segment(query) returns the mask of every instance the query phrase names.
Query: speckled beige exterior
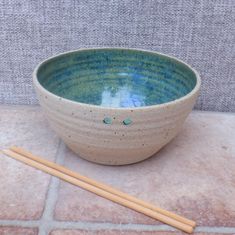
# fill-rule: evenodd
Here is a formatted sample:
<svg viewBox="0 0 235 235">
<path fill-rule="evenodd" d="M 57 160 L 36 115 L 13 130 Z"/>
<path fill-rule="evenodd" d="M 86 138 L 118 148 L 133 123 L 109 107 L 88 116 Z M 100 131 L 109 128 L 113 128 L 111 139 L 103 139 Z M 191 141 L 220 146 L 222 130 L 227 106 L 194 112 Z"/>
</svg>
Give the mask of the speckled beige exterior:
<svg viewBox="0 0 235 235">
<path fill-rule="evenodd" d="M 34 73 L 34 83 L 39 99 L 39 101 L 45 113 L 53 128 L 66 144 L 71 149 L 83 158 L 93 162 L 110 165 L 120 165 L 134 163 L 145 159 L 151 156 L 158 151 L 176 136 L 180 129 L 184 121 L 192 109 L 198 95 L 200 84 L 200 78 L 196 71 L 197 79 L 197 83 L 194 89 L 187 95 L 174 101 L 159 105 L 149 106 L 137 108 L 109 108 L 75 102 L 57 96 L 44 89 L 39 83 L 36 77 L 37 67 Z M 113 123 L 109 125 L 103 123 L 103 119 L 107 116 L 113 118 Z M 129 125 L 123 125 L 123 120 L 127 118 L 131 118 L 133 122 Z"/>
</svg>

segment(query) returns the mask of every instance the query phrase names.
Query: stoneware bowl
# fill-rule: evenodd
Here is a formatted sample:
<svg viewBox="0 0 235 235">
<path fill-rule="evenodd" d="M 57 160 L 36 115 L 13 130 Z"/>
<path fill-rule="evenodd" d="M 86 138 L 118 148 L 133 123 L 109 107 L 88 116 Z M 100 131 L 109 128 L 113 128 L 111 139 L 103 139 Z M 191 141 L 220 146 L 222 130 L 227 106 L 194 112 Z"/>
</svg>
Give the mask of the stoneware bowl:
<svg viewBox="0 0 235 235">
<path fill-rule="evenodd" d="M 84 49 L 61 54 L 57 56 L 50 58 L 38 65 L 33 74 L 33 80 L 40 103 L 52 127 L 63 140 L 67 146 L 81 157 L 93 162 L 110 165 L 120 165 L 134 163 L 146 159 L 158 151 L 176 136 L 186 118 L 192 109 L 199 92 L 200 80 L 198 73 L 187 64 L 175 58 L 158 53 L 142 50 L 114 48 L 102 48 L 98 49 Z"/>
</svg>

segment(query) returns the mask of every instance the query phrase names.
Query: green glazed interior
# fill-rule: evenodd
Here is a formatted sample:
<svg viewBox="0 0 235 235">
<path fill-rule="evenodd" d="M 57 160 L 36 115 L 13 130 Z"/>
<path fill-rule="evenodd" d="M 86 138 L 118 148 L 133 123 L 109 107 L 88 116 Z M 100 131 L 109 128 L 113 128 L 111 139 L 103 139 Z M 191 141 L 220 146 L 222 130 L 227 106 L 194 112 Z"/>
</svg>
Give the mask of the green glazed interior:
<svg viewBox="0 0 235 235">
<path fill-rule="evenodd" d="M 188 66 L 172 58 L 160 54 L 143 51 L 124 49 L 90 49 L 86 50 L 77 51 L 61 55 L 48 60 L 39 67 L 37 74 L 38 81 L 45 89 L 58 96 L 74 101 L 90 104 L 108 107 L 137 107 L 154 105 L 169 102 L 180 98 L 188 94 L 196 85 L 197 80 L 196 75 Z"/>
</svg>

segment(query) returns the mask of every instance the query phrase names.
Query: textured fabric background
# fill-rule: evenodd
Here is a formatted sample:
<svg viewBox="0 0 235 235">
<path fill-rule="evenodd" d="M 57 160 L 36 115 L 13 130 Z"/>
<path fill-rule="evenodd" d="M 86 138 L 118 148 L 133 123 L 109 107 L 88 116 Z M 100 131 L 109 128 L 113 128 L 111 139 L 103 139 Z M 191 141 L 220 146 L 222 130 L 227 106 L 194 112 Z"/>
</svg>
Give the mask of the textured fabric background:
<svg viewBox="0 0 235 235">
<path fill-rule="evenodd" d="M 32 85 L 32 72 L 37 63 L 50 56 L 63 52 L 84 47 L 101 47 L 105 46 L 126 47 L 149 49 L 173 55 L 187 62 L 200 72 L 202 79 L 202 85 L 201 94 L 196 105 L 196 109 L 222 111 L 235 111 L 235 4 L 235 0 L 99 0 L 23 0 L 0 0 L 0 103 L 15 104 L 34 104 L 38 102 Z"/>
</svg>

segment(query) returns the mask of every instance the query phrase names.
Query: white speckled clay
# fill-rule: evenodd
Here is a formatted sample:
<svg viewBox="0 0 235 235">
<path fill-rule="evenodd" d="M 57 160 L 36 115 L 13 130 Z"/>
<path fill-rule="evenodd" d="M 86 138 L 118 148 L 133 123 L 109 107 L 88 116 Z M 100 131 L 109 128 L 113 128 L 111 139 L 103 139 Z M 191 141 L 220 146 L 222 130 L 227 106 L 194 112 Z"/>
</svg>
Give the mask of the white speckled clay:
<svg viewBox="0 0 235 235">
<path fill-rule="evenodd" d="M 110 165 L 120 165 L 133 163 L 144 160 L 158 151 L 176 136 L 186 118 L 192 109 L 199 92 L 200 78 L 196 71 L 184 63 L 174 58 L 157 53 L 131 49 L 86 49 L 62 54 L 47 60 L 40 64 L 34 71 L 34 84 L 42 107 L 53 128 L 66 144 L 71 149 L 81 157 L 93 162 Z M 102 106 L 102 102 L 111 106 Z M 102 100 L 106 96 L 106 101 Z"/>
</svg>

